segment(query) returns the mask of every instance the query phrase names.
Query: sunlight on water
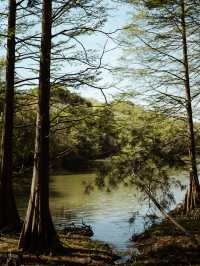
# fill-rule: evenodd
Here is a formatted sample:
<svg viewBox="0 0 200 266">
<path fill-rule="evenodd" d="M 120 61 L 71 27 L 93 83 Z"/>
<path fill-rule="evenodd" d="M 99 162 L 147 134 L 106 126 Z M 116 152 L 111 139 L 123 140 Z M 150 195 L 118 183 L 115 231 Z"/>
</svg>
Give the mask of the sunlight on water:
<svg viewBox="0 0 200 266">
<path fill-rule="evenodd" d="M 69 174 L 52 176 L 50 184 L 50 205 L 55 225 L 58 227 L 63 227 L 67 224 L 74 222 L 76 224 L 85 223 L 91 225 L 94 231 L 94 238 L 100 240 L 104 241 L 112 245 L 119 250 L 123 251 L 127 249 L 130 237 L 135 233 L 139 233 L 143 231 L 145 227 L 143 216 L 147 212 L 149 207 L 148 202 L 144 201 L 139 192 L 133 188 L 126 187 L 122 186 L 111 192 L 98 191 L 97 188 L 88 195 L 84 193 L 84 187 L 83 183 L 88 183 L 95 179 L 95 174 L 87 173 L 82 174 Z M 27 195 L 18 195 L 18 204 L 23 215 L 27 205 Z M 174 188 L 177 203 L 183 198 L 184 192 Z M 136 220 L 132 219 L 130 220 L 134 213 L 137 213 Z M 184 174 L 178 177 L 185 180 Z"/>
</svg>

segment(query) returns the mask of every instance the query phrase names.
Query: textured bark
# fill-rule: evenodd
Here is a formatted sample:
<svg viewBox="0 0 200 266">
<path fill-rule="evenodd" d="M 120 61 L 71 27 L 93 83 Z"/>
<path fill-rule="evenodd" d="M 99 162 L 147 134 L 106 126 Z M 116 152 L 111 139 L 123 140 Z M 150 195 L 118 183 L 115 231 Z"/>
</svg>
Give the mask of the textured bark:
<svg viewBox="0 0 200 266">
<path fill-rule="evenodd" d="M 47 253 L 52 252 L 59 248 L 60 248 L 60 243 L 54 228 L 49 208 L 49 130 L 50 126 L 49 117 L 49 107 L 50 85 L 50 73 L 51 51 L 51 28 L 52 6 L 51 0 L 43 0 L 42 30 L 41 47 L 40 64 L 39 87 L 39 95 L 36 126 L 35 152 L 34 157 L 34 163 L 31 193 L 25 221 L 19 243 L 19 248 L 25 251 L 36 253 Z"/>
<path fill-rule="evenodd" d="M 6 70 L 5 98 L 4 119 L 2 136 L 1 151 L 0 190 L 0 230 L 5 228 L 13 230 L 18 229 L 20 225 L 20 221 L 16 206 L 15 198 L 14 197 L 12 187 L 12 149 L 13 127 L 14 105 L 14 93 L 15 59 L 15 37 L 16 15 L 16 0 L 9 0 L 8 30 L 7 31 L 8 36 L 7 41 L 7 47 Z"/>
<path fill-rule="evenodd" d="M 188 190 L 185 196 L 184 204 L 183 209 L 184 214 L 189 214 L 191 210 L 195 209 L 200 207 L 200 196 L 199 187 L 195 185 L 194 179 L 192 173 L 190 173 L 190 182 Z"/>
<path fill-rule="evenodd" d="M 193 123 L 192 100 L 191 102 L 190 78 L 189 73 L 188 53 L 187 40 L 187 31 L 185 19 L 186 14 L 185 7 L 185 0 L 181 0 L 181 11 L 182 15 L 181 16 L 182 34 L 183 56 L 184 71 L 185 77 L 184 81 L 186 100 L 187 117 L 188 131 L 188 145 L 190 165 L 190 185 L 187 194 L 185 198 L 185 203 L 184 210 L 188 212 L 197 207 L 200 207 L 200 187 L 198 177 L 196 159 L 196 149 L 194 132 Z"/>
</svg>

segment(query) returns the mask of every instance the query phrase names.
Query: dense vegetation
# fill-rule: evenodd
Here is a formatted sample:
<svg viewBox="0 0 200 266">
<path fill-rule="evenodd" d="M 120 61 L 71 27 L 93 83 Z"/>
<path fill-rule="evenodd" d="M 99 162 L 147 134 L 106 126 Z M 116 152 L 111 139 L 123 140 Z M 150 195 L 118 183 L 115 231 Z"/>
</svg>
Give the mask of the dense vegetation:
<svg viewBox="0 0 200 266">
<path fill-rule="evenodd" d="M 171 118 L 153 111 L 148 111 L 128 100 L 116 100 L 107 105 L 96 101 L 85 99 L 75 93 L 71 93 L 62 86 L 51 89 L 51 138 L 50 153 L 52 160 L 51 167 L 55 169 L 61 168 L 71 170 L 76 170 L 97 165 L 96 160 L 110 158 L 125 167 L 128 173 L 128 161 L 131 165 L 134 159 L 147 162 L 147 157 L 160 165 L 176 166 L 184 164 L 187 153 L 187 146 L 184 121 Z M 27 91 L 19 91 L 16 97 L 16 108 L 14 138 L 14 170 L 18 173 L 32 169 L 34 148 L 36 106 L 37 93 L 35 89 Z M 196 128 L 196 137 L 199 144 L 199 127 L 197 123 Z M 3 102 L 3 95 L 2 93 L 1 106 Z M 116 167 L 116 169 L 122 169 L 122 167 Z"/>
<path fill-rule="evenodd" d="M 44 0 L 38 1 L 34 0 L 24 1 L 8 0 L 8 7 L 3 1 L 0 5 L 3 9 L 1 14 L 0 44 L 7 58 L 0 61 L 0 110 L 1 140 L 0 197 L 0 231 L 21 231 L 18 247 L 21 251 L 37 254 L 46 254 L 63 251 L 67 251 L 54 227 L 49 206 L 49 170 L 61 169 L 76 170 L 81 168 L 94 167 L 98 172 L 95 185 L 102 189 L 112 190 L 120 183 L 136 187 L 155 204 L 155 205 L 183 234 L 190 235 L 187 230 L 177 223 L 165 209 L 173 198 L 169 186 L 175 181 L 166 172 L 167 167 L 186 165 L 190 182 L 180 214 L 189 215 L 200 207 L 200 186 L 197 168 L 197 160 L 200 142 L 200 130 L 198 119 L 193 119 L 198 106 L 199 92 L 199 19 L 200 10 L 196 1 L 122 0 L 122 3 L 133 7 L 133 17 L 131 22 L 121 30 L 121 40 L 112 35 L 119 31 L 115 29 L 112 33 L 104 32 L 104 26 L 110 11 L 104 0 L 84 0 L 70 1 Z M 103 87 L 99 82 L 105 71 L 111 71 L 126 79 L 134 78 L 135 95 L 140 96 L 140 101 L 136 102 L 125 94 L 108 102 Z M 113 49 L 106 49 L 107 41 L 100 52 L 96 51 L 83 42 L 98 33 L 123 47 L 125 67 L 121 66 L 114 69 L 102 64 L 104 55 Z M 22 227 L 12 187 L 12 179 L 14 172 L 21 175 L 33 168 L 31 191 L 25 219 Z M 74 92 L 79 88 L 98 89 L 102 94 L 106 103 L 84 98 Z M 157 190 L 162 192 L 163 197 L 158 201 Z"/>
</svg>

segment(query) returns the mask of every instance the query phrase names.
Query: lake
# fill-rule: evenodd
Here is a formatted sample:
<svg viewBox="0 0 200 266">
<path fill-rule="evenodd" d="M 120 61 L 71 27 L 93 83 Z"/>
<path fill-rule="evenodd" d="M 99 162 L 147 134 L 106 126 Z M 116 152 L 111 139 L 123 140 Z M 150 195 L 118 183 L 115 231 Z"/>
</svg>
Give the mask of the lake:
<svg viewBox="0 0 200 266">
<path fill-rule="evenodd" d="M 119 251 L 126 251 L 130 243 L 129 239 L 133 234 L 142 232 L 148 224 L 146 219 L 145 221 L 143 217 L 146 213 L 150 213 L 148 201 L 144 201 L 142 196 L 136 189 L 128 187 L 122 186 L 115 190 L 110 192 L 100 191 L 96 189 L 89 194 L 84 193 L 84 183 L 88 183 L 96 178 L 94 173 L 83 173 L 79 174 L 63 174 L 51 176 L 50 183 L 50 206 L 54 222 L 57 228 L 63 227 L 70 223 L 81 224 L 82 222 L 92 226 L 94 233 L 94 238 L 100 240 L 107 242 Z M 19 210 L 21 215 L 24 216 L 28 201 L 29 187 L 28 190 L 23 190 L 17 192 L 17 201 Z M 176 203 L 180 202 L 183 198 L 185 191 L 181 191 L 177 188 L 172 188 L 175 193 Z M 178 172 L 177 177 L 181 181 L 186 182 L 186 174 Z M 136 213 L 136 218 L 134 222 L 131 218 Z"/>
</svg>

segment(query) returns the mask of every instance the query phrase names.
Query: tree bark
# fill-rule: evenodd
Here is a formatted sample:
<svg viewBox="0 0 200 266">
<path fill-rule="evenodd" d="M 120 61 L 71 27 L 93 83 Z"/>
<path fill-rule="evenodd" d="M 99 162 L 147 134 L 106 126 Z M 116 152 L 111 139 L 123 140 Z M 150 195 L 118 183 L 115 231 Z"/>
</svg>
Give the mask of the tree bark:
<svg viewBox="0 0 200 266">
<path fill-rule="evenodd" d="M 185 0 L 181 0 L 181 15 L 182 35 L 183 57 L 184 70 L 185 80 L 184 78 L 184 83 L 186 99 L 187 120 L 188 130 L 188 145 L 190 165 L 190 185 L 185 198 L 184 209 L 186 213 L 197 207 L 200 207 L 200 187 L 198 178 L 196 158 L 196 149 L 194 132 L 193 121 L 193 116 L 191 96 L 190 82 L 189 69 L 188 57 L 187 34 L 186 23 L 185 19 L 186 13 L 185 7 L 186 8 Z"/>
<path fill-rule="evenodd" d="M 52 10 L 52 0 L 43 0 L 42 30 L 40 64 L 39 85 L 39 95 L 36 126 L 35 152 L 34 157 L 34 163 L 31 193 L 25 221 L 19 242 L 19 247 L 24 251 L 36 253 L 46 253 L 53 252 L 59 248 L 60 248 L 60 243 L 55 230 L 53 224 L 49 208 L 49 130 L 50 126 L 49 115 L 50 80 L 51 47 Z"/>
<path fill-rule="evenodd" d="M 14 91 L 15 69 L 15 39 L 16 17 L 16 0 L 9 0 L 8 28 L 7 33 L 7 47 L 6 70 L 5 97 L 4 119 L 2 135 L 1 150 L 0 190 L 0 229 L 7 228 L 8 230 L 12 229 L 14 230 L 20 228 L 20 220 L 17 209 L 12 187 L 12 163 L 13 159 L 12 152 L 13 124 L 14 110 Z"/>
</svg>

